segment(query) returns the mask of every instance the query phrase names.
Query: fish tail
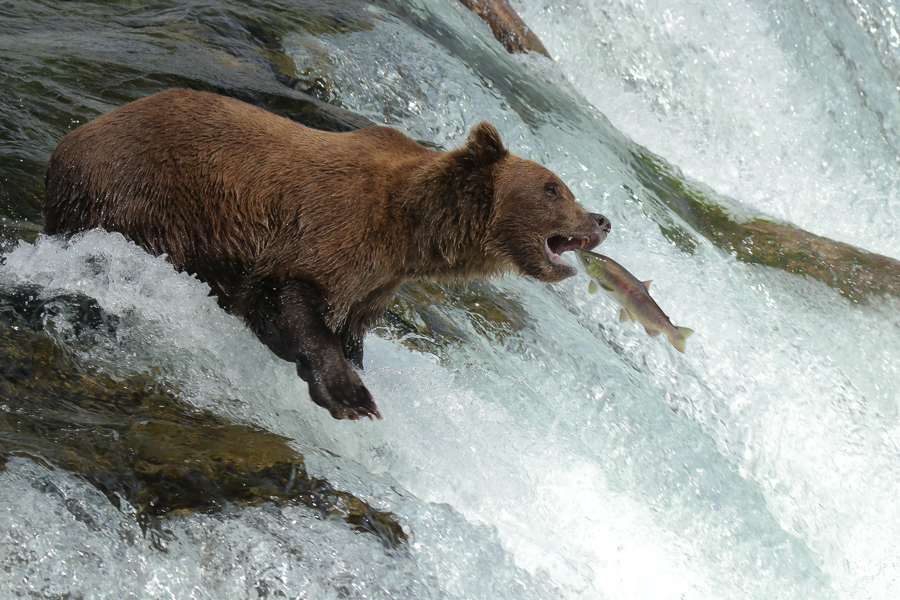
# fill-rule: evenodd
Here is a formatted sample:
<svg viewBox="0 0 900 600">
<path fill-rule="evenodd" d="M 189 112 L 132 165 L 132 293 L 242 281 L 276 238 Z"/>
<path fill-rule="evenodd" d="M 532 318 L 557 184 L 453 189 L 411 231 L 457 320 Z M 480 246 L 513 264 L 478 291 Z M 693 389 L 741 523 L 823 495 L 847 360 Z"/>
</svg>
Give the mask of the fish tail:
<svg viewBox="0 0 900 600">
<path fill-rule="evenodd" d="M 680 336 L 677 337 L 673 336 L 669 336 L 669 340 L 676 349 L 683 353 L 685 352 L 686 344 L 686 338 L 693 334 L 693 330 L 683 327 L 675 327 Z"/>
</svg>

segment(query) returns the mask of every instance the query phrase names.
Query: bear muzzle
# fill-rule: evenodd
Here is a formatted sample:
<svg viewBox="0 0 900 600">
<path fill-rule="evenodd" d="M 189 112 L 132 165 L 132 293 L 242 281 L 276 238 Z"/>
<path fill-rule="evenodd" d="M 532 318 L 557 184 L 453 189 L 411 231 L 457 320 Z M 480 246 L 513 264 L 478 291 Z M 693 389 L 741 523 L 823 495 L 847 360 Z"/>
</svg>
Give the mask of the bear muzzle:
<svg viewBox="0 0 900 600">
<path fill-rule="evenodd" d="M 576 249 L 591 250 L 603 242 L 611 229 L 611 223 L 604 215 L 593 213 L 588 214 L 596 225 L 591 230 L 580 233 L 560 233 L 549 236 L 544 240 L 545 253 L 550 264 L 570 267 L 571 265 L 560 256 L 565 252 Z"/>
</svg>

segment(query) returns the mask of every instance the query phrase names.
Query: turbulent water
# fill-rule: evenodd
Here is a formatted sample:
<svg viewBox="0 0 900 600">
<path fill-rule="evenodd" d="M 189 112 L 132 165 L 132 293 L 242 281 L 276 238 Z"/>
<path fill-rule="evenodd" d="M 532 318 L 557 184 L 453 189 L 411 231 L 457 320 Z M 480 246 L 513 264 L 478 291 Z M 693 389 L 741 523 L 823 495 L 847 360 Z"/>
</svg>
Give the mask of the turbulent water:
<svg viewBox="0 0 900 600">
<path fill-rule="evenodd" d="M 341 107 L 447 149 L 462 143 L 469 128 L 484 118 L 496 123 L 510 149 L 555 169 L 588 209 L 609 216 L 614 228 L 601 250 L 653 285 L 653 295 L 676 324 L 695 330 L 684 355 L 633 323 L 620 324 L 611 299 L 589 295 L 583 274 L 554 287 L 510 276 L 493 282 L 499 293 L 520 303 L 528 317 L 522 329 L 500 337 L 470 325 L 462 342 L 417 352 L 393 328 L 381 327 L 366 338 L 365 380 L 385 420 L 339 423 L 311 403 L 292 366 L 279 360 L 209 297 L 205 285 L 114 235 L 94 231 L 67 244 L 44 237 L 8 240 L 0 285 L 38 284 L 45 293 L 83 293 L 120 319 L 117 334 L 71 350 L 85 366 L 114 374 L 149 371 L 182 390 L 186 402 L 288 437 L 304 454 L 312 471 L 397 517 L 411 537 L 408 548 L 393 552 L 338 521 L 321 520 L 304 507 L 270 505 L 166 518 L 172 539 L 163 553 L 145 538 L 126 502 L 119 509 L 79 477 L 26 457 L 11 458 L 0 476 L 0 595 L 11 598 L 670 598 L 900 598 L 900 319 L 896 299 L 854 304 L 817 281 L 740 261 L 699 236 L 692 253 L 671 243 L 653 218 L 652 199 L 623 157 L 636 141 L 713 190 L 735 210 L 774 216 L 821 235 L 900 259 L 900 33 L 894 2 L 649 0 L 546 3 L 531 0 L 513 5 L 554 56 L 508 56 L 480 20 L 455 1 L 354 5 L 353 26 L 319 30 L 299 23 L 282 38 L 298 75 L 322 76 Z M 83 59 L 88 47 L 136 68 L 164 60 L 167 47 L 125 37 L 116 30 L 131 14 L 92 27 L 84 14 L 66 35 L 72 55 Z M 219 63 L 198 63 L 195 77 L 211 82 L 252 80 L 255 72 L 223 44 Z M 3 58 L 57 43 L 1 26 Z M 31 11 L 25 2 L 0 9 L 15 24 L 49 18 L 57 4 Z M 43 160 L 57 141 L 49 134 L 22 137 L 21 146 Z M 178 40 L 195 39 L 153 7 L 156 28 Z M 96 113 L 118 102 L 94 97 L 82 102 Z M 49 61 L 39 80 L 47 87 L 59 66 Z M 7 96 L 5 120 L 12 123 L 16 103 Z M 42 111 L 21 109 L 39 123 Z M 59 343 L 71 340 L 60 323 Z"/>
</svg>

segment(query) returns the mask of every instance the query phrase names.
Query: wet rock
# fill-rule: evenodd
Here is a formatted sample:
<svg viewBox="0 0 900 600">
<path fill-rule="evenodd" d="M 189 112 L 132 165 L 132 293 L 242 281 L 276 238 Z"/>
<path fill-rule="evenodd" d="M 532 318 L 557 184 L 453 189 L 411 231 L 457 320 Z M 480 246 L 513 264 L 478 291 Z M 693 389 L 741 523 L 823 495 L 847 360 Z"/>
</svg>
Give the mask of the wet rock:
<svg viewBox="0 0 900 600">
<path fill-rule="evenodd" d="M 182 405 L 175 390 L 161 388 L 150 375 L 136 374 L 117 381 L 102 373 L 87 373 L 61 351 L 43 328 L 47 306 L 69 305 L 67 312 L 81 327 L 109 327 L 116 322 L 89 298 L 73 296 L 42 300 L 31 288 L 0 296 L 0 469 L 9 455 L 26 456 L 79 475 L 99 489 L 117 506 L 123 498 L 138 510 L 139 521 L 157 545 L 163 549 L 165 537 L 159 519 L 174 511 L 216 512 L 228 504 L 253 505 L 265 502 L 302 504 L 316 511 L 321 518 L 339 518 L 361 532 L 373 535 L 385 546 L 393 549 L 406 543 L 407 535 L 390 514 L 378 511 L 353 495 L 333 488 L 326 480 L 310 476 L 304 468 L 303 457 L 278 435 Z"/>
<path fill-rule="evenodd" d="M 522 305 L 487 282 L 474 281 L 469 283 L 452 285 L 429 282 L 412 282 L 401 287 L 386 315 L 386 319 L 393 336 L 399 338 L 408 348 L 437 354 L 439 349 L 456 342 L 467 342 L 472 332 L 497 341 L 530 325 L 531 319 Z"/>
<path fill-rule="evenodd" d="M 875 297 L 886 295 L 900 296 L 900 261 L 860 249 L 853 246 L 816 235 L 782 222 L 762 217 L 739 217 L 711 199 L 710 195 L 688 184 L 682 175 L 661 160 L 648 154 L 641 154 L 633 163 L 642 184 L 655 193 L 665 206 L 711 242 L 745 262 L 776 268 L 790 273 L 812 277 L 821 281 L 854 302 L 864 303 Z M 689 232 L 669 218 L 656 219 L 666 237 L 684 250 L 692 250 L 696 243 Z"/>
<path fill-rule="evenodd" d="M 465 6 L 477 14 L 491 29 L 494 36 L 506 49 L 510 53 L 518 53 L 537 52 L 550 58 L 550 55 L 538 38 L 514 11 L 506 0 L 460 0 Z"/>
</svg>

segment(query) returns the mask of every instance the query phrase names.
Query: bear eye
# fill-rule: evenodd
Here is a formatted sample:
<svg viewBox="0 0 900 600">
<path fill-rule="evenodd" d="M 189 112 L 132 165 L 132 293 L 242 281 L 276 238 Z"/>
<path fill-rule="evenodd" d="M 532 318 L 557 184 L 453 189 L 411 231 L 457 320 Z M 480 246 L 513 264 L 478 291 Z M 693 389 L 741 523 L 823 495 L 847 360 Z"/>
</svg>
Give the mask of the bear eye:
<svg viewBox="0 0 900 600">
<path fill-rule="evenodd" d="M 556 184 L 547 184 L 544 191 L 547 196 L 555 197 L 558 196 L 558 190 Z"/>
</svg>

